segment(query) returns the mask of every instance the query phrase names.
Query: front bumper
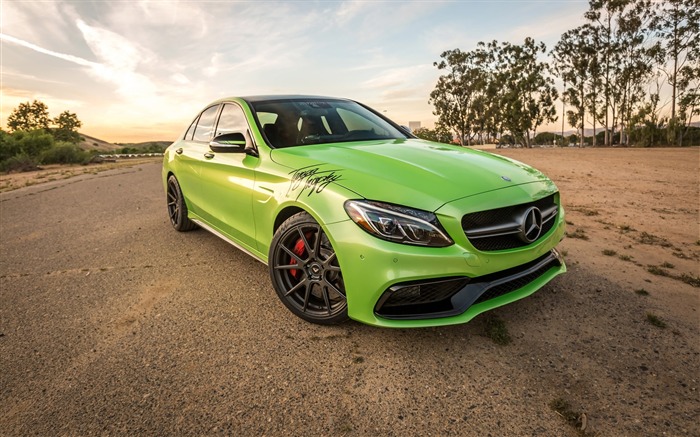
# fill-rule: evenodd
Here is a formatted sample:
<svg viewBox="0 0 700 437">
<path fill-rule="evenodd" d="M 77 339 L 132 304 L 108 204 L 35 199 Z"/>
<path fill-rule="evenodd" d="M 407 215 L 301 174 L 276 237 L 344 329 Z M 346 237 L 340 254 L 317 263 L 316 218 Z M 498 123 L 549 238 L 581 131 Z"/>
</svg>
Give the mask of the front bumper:
<svg viewBox="0 0 700 437">
<path fill-rule="evenodd" d="M 447 223 L 442 216 L 441 221 L 455 241 L 452 246 L 441 248 L 412 246 L 383 241 L 366 233 L 350 220 L 327 225 L 327 230 L 337 254 L 343 274 L 350 318 L 371 325 L 387 327 L 426 327 L 465 323 L 481 313 L 523 298 L 533 293 L 567 269 L 564 262 L 554 249 L 563 237 L 565 230 L 563 209 L 552 228 L 535 243 L 522 248 L 489 252 L 477 251 L 467 240 L 458 223 Z M 409 286 L 453 280 L 448 290 L 433 301 L 438 304 L 407 306 L 395 305 L 393 309 L 386 306 L 390 295 Z"/>
<path fill-rule="evenodd" d="M 384 292 L 375 306 L 374 312 L 379 317 L 396 320 L 417 320 L 457 316 L 465 312 L 473 305 L 477 305 L 510 293 L 528 285 L 545 274 L 564 265 L 562 258 L 554 248 L 551 252 L 529 263 L 500 272 L 475 278 L 461 277 L 435 280 L 413 281 L 394 285 Z"/>
</svg>

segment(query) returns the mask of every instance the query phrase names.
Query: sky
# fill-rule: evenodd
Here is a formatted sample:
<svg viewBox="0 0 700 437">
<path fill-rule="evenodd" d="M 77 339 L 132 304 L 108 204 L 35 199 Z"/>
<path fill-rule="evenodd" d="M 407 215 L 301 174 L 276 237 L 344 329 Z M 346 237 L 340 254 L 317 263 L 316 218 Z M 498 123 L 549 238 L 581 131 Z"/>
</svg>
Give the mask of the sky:
<svg viewBox="0 0 700 437">
<path fill-rule="evenodd" d="M 37 99 L 47 104 L 51 118 L 66 110 L 76 113 L 83 124 L 80 132 L 111 142 L 127 143 L 154 140 L 175 140 L 199 111 L 212 101 L 222 97 L 267 94 L 308 94 L 349 98 L 368 104 L 402 125 L 416 120 L 431 128 L 436 120 L 428 100 L 440 74 L 433 64 L 443 51 L 458 48 L 464 51 L 475 49 L 477 42 L 495 40 L 521 43 L 528 35 L 552 48 L 563 32 L 581 24 L 589 3 L 584 0 L 340 1 L 56 1 L 0 0 L 0 124 L 5 129 L 8 115 L 21 103 Z M 550 130 L 562 128 L 559 121 Z"/>
</svg>

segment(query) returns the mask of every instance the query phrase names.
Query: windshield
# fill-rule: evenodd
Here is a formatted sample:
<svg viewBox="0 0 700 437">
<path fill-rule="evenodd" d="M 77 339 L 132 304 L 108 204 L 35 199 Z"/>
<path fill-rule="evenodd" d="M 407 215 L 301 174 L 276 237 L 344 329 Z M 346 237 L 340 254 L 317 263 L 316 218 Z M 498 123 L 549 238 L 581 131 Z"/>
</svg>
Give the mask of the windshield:
<svg viewBox="0 0 700 437">
<path fill-rule="evenodd" d="M 351 101 L 324 99 L 289 99 L 283 100 L 253 102 L 252 106 L 264 135 L 271 147 L 278 148 L 315 144 L 386 139 L 407 139 L 406 135 L 381 117 L 357 103 Z"/>
</svg>

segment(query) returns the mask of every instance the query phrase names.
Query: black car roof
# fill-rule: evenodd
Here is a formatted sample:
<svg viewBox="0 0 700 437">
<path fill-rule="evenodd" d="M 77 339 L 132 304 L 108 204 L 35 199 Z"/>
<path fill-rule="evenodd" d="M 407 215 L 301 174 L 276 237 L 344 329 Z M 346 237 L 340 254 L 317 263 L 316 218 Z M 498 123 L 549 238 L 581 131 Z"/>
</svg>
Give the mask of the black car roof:
<svg viewBox="0 0 700 437">
<path fill-rule="evenodd" d="M 265 101 L 295 100 L 313 99 L 334 100 L 350 100 L 348 99 L 335 97 L 312 95 L 257 95 L 253 96 L 245 96 L 239 97 L 249 103 L 253 103 Z"/>
</svg>

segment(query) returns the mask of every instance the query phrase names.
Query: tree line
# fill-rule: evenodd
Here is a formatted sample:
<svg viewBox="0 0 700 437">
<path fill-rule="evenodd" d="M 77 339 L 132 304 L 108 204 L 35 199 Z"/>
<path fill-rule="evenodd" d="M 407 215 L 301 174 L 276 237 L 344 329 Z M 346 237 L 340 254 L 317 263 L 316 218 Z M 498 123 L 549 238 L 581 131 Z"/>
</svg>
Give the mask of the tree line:
<svg viewBox="0 0 700 437">
<path fill-rule="evenodd" d="M 86 164 L 94 160 L 99 152 L 95 150 L 89 151 L 83 150 L 79 145 L 84 139 L 77 130 L 83 125 L 75 113 L 64 111 L 55 118 L 51 118 L 46 104 L 37 100 L 22 103 L 9 114 L 7 122 L 8 131 L 0 130 L 0 171 L 5 172 L 36 170 L 39 164 Z M 162 153 L 167 146 L 167 142 L 151 142 L 137 146 L 127 145 L 114 151 L 119 154 L 144 153 Z"/>
<path fill-rule="evenodd" d="M 7 122 L 8 131 L 0 130 L 0 171 L 8 172 L 15 171 L 28 171 L 36 169 L 38 164 L 69 163 L 87 163 L 92 159 L 93 155 L 81 149 L 77 144 L 82 140 L 77 130 L 83 125 L 75 113 L 66 110 L 54 118 L 50 118 L 47 105 L 35 99 L 33 102 L 22 103 L 9 114 Z"/>
<path fill-rule="evenodd" d="M 586 141 L 596 145 L 677 145 L 700 144 L 700 130 L 689 125 L 700 112 L 700 0 L 590 0 L 584 24 L 565 32 L 550 51 L 544 44 L 528 37 L 522 44 L 495 41 L 478 43 L 475 49 L 465 52 L 458 49 L 444 51 L 435 65 L 442 73 L 429 99 L 438 118 L 435 131 L 425 130 L 421 134 L 435 136 L 437 131 L 449 131 L 463 145 L 503 140 L 529 147 L 540 126 L 557 121 L 556 102 L 561 101 L 565 120 L 580 133 L 574 137 L 582 147 Z M 586 129 L 592 129 L 594 133 L 588 140 L 585 136 Z M 670 101 L 666 104 L 661 98 L 670 93 Z"/>
</svg>

